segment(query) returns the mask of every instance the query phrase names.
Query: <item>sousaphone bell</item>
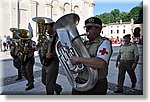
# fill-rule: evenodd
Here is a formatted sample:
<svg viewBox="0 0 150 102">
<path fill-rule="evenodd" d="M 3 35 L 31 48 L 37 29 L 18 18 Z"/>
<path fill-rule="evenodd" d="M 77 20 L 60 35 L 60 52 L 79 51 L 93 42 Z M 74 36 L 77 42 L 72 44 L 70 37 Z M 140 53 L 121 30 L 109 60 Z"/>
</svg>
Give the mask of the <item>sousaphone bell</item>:
<svg viewBox="0 0 150 102">
<path fill-rule="evenodd" d="M 18 37 L 23 40 L 28 40 L 32 38 L 33 36 L 30 32 L 29 30 L 23 29 L 18 29 L 16 32 Z"/>
<path fill-rule="evenodd" d="M 12 33 L 12 38 L 15 39 L 19 39 L 19 37 L 17 35 L 18 28 L 10 28 L 10 30 Z"/>
</svg>

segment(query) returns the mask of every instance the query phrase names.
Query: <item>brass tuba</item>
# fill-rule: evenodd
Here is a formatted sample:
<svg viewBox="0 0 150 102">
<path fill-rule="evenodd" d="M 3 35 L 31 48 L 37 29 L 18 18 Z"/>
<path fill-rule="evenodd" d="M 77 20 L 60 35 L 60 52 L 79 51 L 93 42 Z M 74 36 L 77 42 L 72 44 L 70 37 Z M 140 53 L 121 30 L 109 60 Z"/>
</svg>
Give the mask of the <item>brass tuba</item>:
<svg viewBox="0 0 150 102">
<path fill-rule="evenodd" d="M 59 34 L 63 33 L 61 34 L 63 35 L 62 37 L 66 36 L 67 34 L 70 41 L 70 46 L 67 46 L 68 41 L 64 44 L 61 44 L 64 42 L 60 40 L 60 37 L 56 45 L 56 52 L 58 56 L 60 62 L 63 67 L 64 70 L 68 79 L 68 80 L 73 88 L 79 91 L 86 91 L 91 89 L 92 88 L 93 88 L 97 81 L 98 77 L 98 71 L 91 68 L 87 67 L 86 66 L 82 64 L 76 65 L 71 64 L 70 60 L 69 60 L 71 56 L 79 56 L 83 57 L 90 58 L 89 54 L 86 49 L 82 42 L 77 29 L 76 27 L 79 22 L 79 18 L 80 19 L 78 15 L 74 13 L 73 13 L 62 16 L 60 19 L 58 19 L 54 25 L 53 29 L 57 32 L 59 38 Z M 83 76 L 87 78 L 82 83 L 77 81 L 78 77 L 82 77 Z M 85 72 L 89 74 L 86 75 L 84 74 Z M 66 32 L 66 35 L 65 34 Z"/>
<path fill-rule="evenodd" d="M 10 30 L 12 33 L 12 38 L 15 39 L 19 39 L 19 36 L 18 38 L 16 31 L 17 33 L 18 28 L 10 28 Z"/>
<path fill-rule="evenodd" d="M 29 30 L 23 29 L 18 29 L 16 32 L 17 36 L 21 39 L 24 40 L 28 40 L 32 38 L 33 36 L 30 32 Z"/>
<path fill-rule="evenodd" d="M 47 38 L 46 31 L 46 24 L 48 24 L 54 22 L 52 19 L 44 17 L 36 17 L 32 18 L 33 21 L 37 23 L 38 27 L 38 44 L 40 48 L 44 42 Z"/>
<path fill-rule="evenodd" d="M 28 43 L 33 36 L 31 32 L 29 30 L 23 29 L 18 29 L 16 32 L 16 33 L 20 40 L 19 43 L 19 50 L 18 48 L 19 52 L 19 56 L 21 60 L 21 61 L 25 61 L 27 57 L 27 55 L 24 50 L 25 49 L 23 48 L 28 46 Z M 20 63 L 23 64 L 23 62 Z"/>
</svg>

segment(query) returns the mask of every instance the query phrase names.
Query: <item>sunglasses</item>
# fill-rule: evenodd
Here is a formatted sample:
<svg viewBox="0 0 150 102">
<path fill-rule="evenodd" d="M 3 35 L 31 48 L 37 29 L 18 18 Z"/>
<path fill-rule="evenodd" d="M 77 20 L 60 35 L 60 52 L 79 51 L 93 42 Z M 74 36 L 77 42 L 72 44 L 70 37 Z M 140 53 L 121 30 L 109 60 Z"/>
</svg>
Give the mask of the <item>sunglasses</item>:
<svg viewBox="0 0 150 102">
<path fill-rule="evenodd" d="M 96 27 L 97 28 L 101 26 L 89 25 L 88 26 L 84 26 L 84 29 L 90 30 L 92 27 Z"/>
<path fill-rule="evenodd" d="M 84 29 L 90 30 L 92 27 L 96 27 L 94 26 L 84 26 Z"/>
</svg>

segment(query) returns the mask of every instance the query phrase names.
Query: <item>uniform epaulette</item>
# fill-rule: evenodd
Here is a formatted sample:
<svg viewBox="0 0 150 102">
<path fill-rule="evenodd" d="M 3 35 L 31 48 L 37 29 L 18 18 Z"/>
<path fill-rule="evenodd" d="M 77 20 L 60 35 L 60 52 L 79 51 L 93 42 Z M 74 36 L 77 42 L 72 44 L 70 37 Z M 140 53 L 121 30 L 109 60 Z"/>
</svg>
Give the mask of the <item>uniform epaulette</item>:
<svg viewBox="0 0 150 102">
<path fill-rule="evenodd" d="M 137 46 L 137 44 L 132 42 L 129 43 L 132 45 Z"/>
<path fill-rule="evenodd" d="M 109 38 L 105 37 L 100 37 L 104 40 L 109 40 Z"/>
</svg>

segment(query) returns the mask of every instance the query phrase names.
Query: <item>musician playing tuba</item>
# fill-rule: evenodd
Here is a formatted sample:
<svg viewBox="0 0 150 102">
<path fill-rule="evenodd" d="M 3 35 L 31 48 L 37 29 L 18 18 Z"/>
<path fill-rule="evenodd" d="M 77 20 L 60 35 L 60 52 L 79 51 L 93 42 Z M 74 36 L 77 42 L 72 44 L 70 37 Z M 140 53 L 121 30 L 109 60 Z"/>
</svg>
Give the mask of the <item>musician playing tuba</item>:
<svg viewBox="0 0 150 102">
<path fill-rule="evenodd" d="M 15 80 L 17 81 L 22 79 L 22 75 L 20 69 L 21 65 L 20 64 L 20 60 L 18 55 L 19 49 L 18 51 L 19 47 L 19 39 L 20 39 L 17 35 L 17 33 L 16 33 L 18 29 L 16 28 L 10 28 L 10 30 L 12 33 L 12 43 L 10 45 L 10 54 L 13 58 L 13 64 L 16 69 L 17 67 L 18 73 L 18 78 Z"/>
<path fill-rule="evenodd" d="M 101 37 L 100 35 L 102 28 L 102 23 L 100 19 L 95 17 L 91 17 L 86 20 L 85 21 L 85 28 L 87 35 L 87 37 L 89 40 L 85 45 L 89 53 L 91 58 L 80 57 L 74 56 L 71 57 L 70 60 L 72 64 L 84 64 L 84 65 L 92 68 L 93 69 L 97 69 L 98 71 L 98 79 L 95 85 L 90 90 L 84 91 L 77 90 L 74 88 L 73 87 L 72 94 L 77 95 L 105 95 L 107 93 L 108 81 L 107 83 L 108 66 L 109 62 L 112 52 L 112 48 L 111 41 L 107 39 L 109 38 Z M 85 77 L 84 77 L 78 77 L 78 80 L 81 84 Z M 86 72 L 85 73 L 86 75 Z"/>
<path fill-rule="evenodd" d="M 34 80 L 33 71 L 33 67 L 35 62 L 34 53 L 37 49 L 35 41 L 34 42 L 31 38 L 33 37 L 31 33 L 28 30 L 24 29 L 19 29 L 17 33 L 18 37 L 20 38 L 19 47 L 19 56 L 21 63 L 21 72 L 27 80 L 29 82 L 25 85 L 28 87 L 24 90 L 29 90 L 33 88 L 34 88 Z"/>
<path fill-rule="evenodd" d="M 40 57 L 40 61 L 41 61 L 41 63 L 43 66 L 42 66 L 42 82 L 46 86 L 46 92 L 47 92 L 47 95 L 53 95 L 55 91 L 58 96 L 62 90 L 61 86 L 59 84 L 56 83 L 58 72 L 59 71 L 59 61 L 57 57 L 56 52 L 55 52 L 55 45 L 57 41 L 57 34 L 53 31 L 53 26 L 55 22 L 52 19 L 49 18 L 46 18 L 46 17 L 36 17 L 36 18 L 33 18 L 34 21 L 36 21 L 38 23 L 38 27 L 41 27 L 39 28 L 40 29 L 39 31 L 40 31 L 40 32 L 38 32 L 41 35 L 39 36 L 40 37 L 38 41 L 38 44 L 42 46 L 39 46 L 38 50 L 39 50 L 39 57 Z M 41 39 L 41 36 L 44 36 L 45 37 L 45 40 L 44 41 Z M 43 21 L 43 24 L 41 24 L 41 22 L 38 21 Z M 44 31 L 42 31 L 42 28 L 44 28 L 44 29 L 43 29 Z M 40 32 L 45 32 L 45 33 L 40 33 Z M 45 32 L 45 30 L 47 31 Z M 45 28 L 47 28 L 45 29 Z M 42 34 L 44 34 L 42 35 Z M 43 38 L 43 37 L 42 37 Z M 41 40 L 40 39 L 41 39 Z"/>
</svg>

